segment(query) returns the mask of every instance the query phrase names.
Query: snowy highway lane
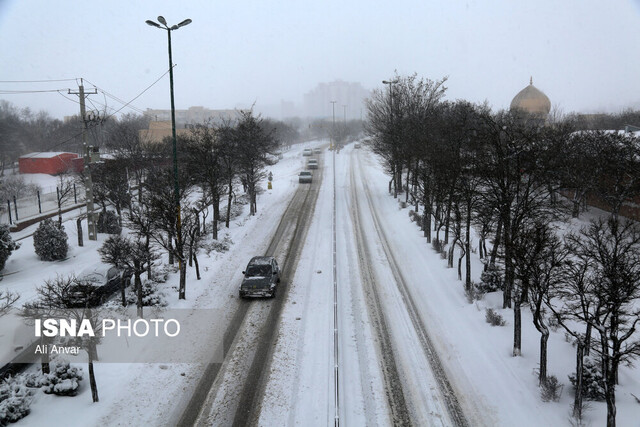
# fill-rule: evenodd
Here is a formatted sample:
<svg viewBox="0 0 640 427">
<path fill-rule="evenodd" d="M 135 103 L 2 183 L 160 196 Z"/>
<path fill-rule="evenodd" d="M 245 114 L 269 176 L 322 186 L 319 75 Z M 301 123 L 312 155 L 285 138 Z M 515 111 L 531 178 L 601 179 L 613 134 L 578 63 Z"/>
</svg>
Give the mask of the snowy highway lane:
<svg viewBox="0 0 640 427">
<path fill-rule="evenodd" d="M 331 232 L 332 228 L 333 190 L 330 179 L 326 178 L 319 195 L 316 209 L 283 312 L 268 380 L 262 402 L 258 425 L 432 425 L 436 426 L 469 425 L 457 402 L 457 393 L 451 387 L 432 347 L 421 319 L 405 290 L 401 273 L 380 225 L 380 214 L 376 213 L 368 192 L 365 168 L 361 168 L 359 157 L 368 155 L 349 147 L 336 156 L 336 203 L 337 264 L 338 360 L 334 360 L 333 317 L 334 298 L 331 271 L 333 266 Z M 337 363 L 339 373 L 337 411 L 334 369 Z M 325 161 L 325 177 L 331 176 L 331 162 Z"/>
</svg>

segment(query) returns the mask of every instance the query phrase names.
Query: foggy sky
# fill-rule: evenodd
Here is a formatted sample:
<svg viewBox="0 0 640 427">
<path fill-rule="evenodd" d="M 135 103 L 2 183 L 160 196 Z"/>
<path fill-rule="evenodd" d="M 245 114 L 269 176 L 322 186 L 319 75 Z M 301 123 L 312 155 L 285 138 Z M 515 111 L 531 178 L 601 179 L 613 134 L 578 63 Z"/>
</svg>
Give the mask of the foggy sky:
<svg viewBox="0 0 640 427">
<path fill-rule="evenodd" d="M 261 0 L 142 1 L 0 0 L 0 90 L 78 90 L 75 81 L 36 83 L 6 83 L 13 80 L 84 79 L 123 100 L 130 101 L 168 70 L 167 33 L 144 24 L 162 14 L 171 26 L 189 17 L 194 23 L 172 32 L 176 109 L 200 106 L 208 108 L 263 107 L 290 101 L 301 107 L 303 94 L 312 90 L 318 83 L 340 80 L 361 83 L 366 89 L 382 88 L 381 80 L 413 73 L 433 79 L 449 76 L 447 98 L 482 102 L 486 100 L 495 109 L 507 108 L 514 95 L 529 83 L 529 79 L 550 98 L 552 105 L 565 112 L 615 112 L 628 107 L 640 108 L 640 2 L 636 0 L 487 0 L 483 1 L 369 0 L 349 1 Z M 22 107 L 46 111 L 57 118 L 78 113 L 77 96 L 54 93 L 20 94 L 0 94 L 0 98 Z M 139 109 L 170 107 L 168 74 L 131 104 Z M 95 94 L 89 98 L 99 110 L 106 103 L 111 113 L 123 105 Z M 122 112 L 136 112 L 126 107 Z"/>
</svg>

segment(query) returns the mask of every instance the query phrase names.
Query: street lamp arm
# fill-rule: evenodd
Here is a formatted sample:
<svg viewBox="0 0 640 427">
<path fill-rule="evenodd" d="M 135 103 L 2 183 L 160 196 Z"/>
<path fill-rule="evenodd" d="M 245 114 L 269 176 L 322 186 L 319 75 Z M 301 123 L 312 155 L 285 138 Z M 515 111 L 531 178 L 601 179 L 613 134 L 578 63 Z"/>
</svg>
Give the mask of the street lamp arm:
<svg viewBox="0 0 640 427">
<path fill-rule="evenodd" d="M 156 23 L 156 22 L 149 20 L 144 21 L 149 25 L 152 26 L 159 28 L 163 29 L 162 28 L 159 24 Z"/>
</svg>

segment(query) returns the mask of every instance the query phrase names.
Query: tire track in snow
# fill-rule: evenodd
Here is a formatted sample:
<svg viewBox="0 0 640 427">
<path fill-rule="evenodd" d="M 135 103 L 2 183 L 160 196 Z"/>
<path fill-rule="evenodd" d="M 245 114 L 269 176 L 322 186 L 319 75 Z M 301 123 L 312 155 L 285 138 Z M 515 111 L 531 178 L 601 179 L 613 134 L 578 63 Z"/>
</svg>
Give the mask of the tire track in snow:
<svg viewBox="0 0 640 427">
<path fill-rule="evenodd" d="M 217 362 L 208 364 L 193 394 L 176 424 L 182 426 L 200 425 L 205 423 L 219 387 L 221 378 L 225 376 L 225 371 L 229 363 L 229 358 L 238 357 L 235 350 L 239 338 L 238 333 L 246 322 L 249 311 L 252 305 L 250 301 L 240 304 L 224 334 L 223 351 L 225 360 L 221 363 Z M 278 253 L 285 253 L 292 246 L 293 236 L 296 232 L 295 227 L 293 233 L 289 230 L 298 225 L 298 219 L 306 215 L 300 208 L 308 204 L 307 200 L 311 192 L 310 188 L 300 187 L 295 193 L 285 210 L 266 251 L 265 255 L 274 255 Z M 282 267 L 283 272 L 288 267 L 289 259 L 285 258 L 286 262 Z M 278 297 L 284 302 L 285 296 L 281 290 Z M 272 301 L 265 301 L 265 305 L 271 305 Z M 250 356 L 243 351 L 243 356 Z M 285 240 L 288 235 L 289 239 Z"/>
<path fill-rule="evenodd" d="M 403 275 L 389 245 L 387 237 L 372 199 L 371 192 L 364 176 L 361 176 L 365 197 L 372 215 L 374 226 L 389 264 L 392 270 L 399 291 L 423 350 L 436 379 L 439 390 L 444 400 L 450 417 L 456 426 L 467 427 L 469 423 L 460 405 L 456 394 L 447 377 L 439 357 L 410 292 Z M 359 156 L 355 155 L 359 170 L 361 170 Z"/>
<path fill-rule="evenodd" d="M 355 184 L 354 168 L 350 167 L 350 177 L 352 205 L 351 214 L 357 243 L 359 268 L 361 272 L 362 284 L 365 296 L 367 309 L 377 336 L 382 364 L 381 369 L 385 385 L 385 390 L 393 424 L 407 426 L 412 424 L 410 418 L 395 357 L 389 330 L 382 307 L 374 271 L 371 264 L 373 259 L 365 237 L 361 222 L 361 210 Z"/>
</svg>

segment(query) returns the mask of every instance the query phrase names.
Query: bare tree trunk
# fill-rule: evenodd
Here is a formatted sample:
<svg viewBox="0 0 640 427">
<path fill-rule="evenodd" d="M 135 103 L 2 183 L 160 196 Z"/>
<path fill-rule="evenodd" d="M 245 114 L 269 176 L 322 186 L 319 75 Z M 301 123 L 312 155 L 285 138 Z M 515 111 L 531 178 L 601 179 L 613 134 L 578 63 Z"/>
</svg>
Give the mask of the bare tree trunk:
<svg viewBox="0 0 640 427">
<path fill-rule="evenodd" d="M 547 352 L 548 344 L 549 332 L 547 328 L 545 328 L 545 332 L 541 333 L 540 344 L 540 356 L 539 364 L 540 362 L 539 377 L 539 384 L 541 385 L 547 382 Z"/>
<path fill-rule="evenodd" d="M 502 235 L 503 224 L 501 219 L 499 219 L 498 222 L 497 226 L 496 233 L 490 259 L 490 263 L 491 265 L 495 265 L 495 261 L 497 256 L 498 249 L 501 243 Z"/>
<path fill-rule="evenodd" d="M 522 324 L 521 317 L 521 308 L 519 298 L 514 302 L 513 308 L 514 310 L 514 334 L 513 355 L 514 357 L 521 356 L 521 322 Z"/>
<path fill-rule="evenodd" d="M 408 167 L 406 179 L 405 203 L 408 204 L 409 188 L 410 174 L 410 170 Z"/>
<path fill-rule="evenodd" d="M 193 255 L 193 259 L 195 264 L 196 276 L 197 280 L 201 280 L 201 277 L 199 268 L 199 264 L 197 258 L 196 252 L 194 252 Z"/>
<path fill-rule="evenodd" d="M 137 298 L 137 315 L 139 318 L 143 318 L 143 297 L 141 277 L 140 268 L 140 261 L 136 259 L 134 262 L 134 266 L 135 270 L 134 274 L 135 278 L 134 281 Z"/>
<path fill-rule="evenodd" d="M 78 245 L 79 247 L 83 247 L 83 236 L 82 223 L 82 219 L 81 217 L 76 220 L 77 227 Z"/>
<path fill-rule="evenodd" d="M 471 262 L 470 258 L 471 252 L 471 241 L 470 237 L 471 223 L 471 214 L 472 216 L 471 208 L 471 204 L 468 200 L 467 207 L 466 228 L 465 232 L 466 240 L 465 244 L 466 260 L 465 269 L 466 267 L 465 288 L 469 292 L 471 289 Z"/>
<path fill-rule="evenodd" d="M 51 338 L 42 335 L 41 339 L 41 343 L 46 349 L 41 355 L 41 364 L 42 374 L 46 374 L 50 373 L 50 362 L 49 345 Z"/>
<path fill-rule="evenodd" d="M 218 225 L 220 214 L 220 203 L 219 199 L 220 199 L 219 195 L 216 193 L 213 197 L 213 207 L 212 236 L 214 240 L 218 240 Z"/>
<path fill-rule="evenodd" d="M 180 266 L 180 276 L 179 295 L 179 299 L 186 299 L 186 264 L 183 259 L 182 261 L 181 259 Z"/>
<path fill-rule="evenodd" d="M 573 416 L 578 420 L 582 420 L 582 414 L 583 398 L 582 394 L 583 390 L 583 373 L 584 351 L 584 343 L 579 339 L 577 340 L 576 361 L 576 380 L 574 401 L 573 408 Z"/>
<path fill-rule="evenodd" d="M 92 400 L 94 403 L 99 402 L 99 398 L 98 393 L 97 384 L 95 376 L 93 364 L 94 358 L 97 353 L 95 347 L 96 345 L 93 339 L 90 339 L 89 343 L 88 360 L 88 367 L 90 384 L 92 397 Z"/>
<path fill-rule="evenodd" d="M 152 266 L 150 248 L 150 238 L 148 234 L 147 234 L 145 238 L 145 247 L 147 255 L 147 277 L 150 281 L 152 278 Z"/>
<path fill-rule="evenodd" d="M 169 257 L 168 261 L 170 265 L 173 265 L 175 260 L 174 261 L 173 244 L 173 237 L 170 233 L 168 236 L 168 247 L 169 245 L 168 252 Z"/>
<path fill-rule="evenodd" d="M 124 307 L 127 305 L 126 298 L 126 288 L 127 282 L 126 284 L 126 279 L 123 274 L 120 281 L 121 298 L 123 307 Z"/>
<path fill-rule="evenodd" d="M 508 220 L 504 225 L 504 236 L 505 258 L 505 276 L 503 298 L 503 308 L 510 308 L 511 306 L 512 291 L 514 283 L 515 272 L 511 252 L 512 252 L 510 223 Z"/>
<path fill-rule="evenodd" d="M 230 214 L 233 195 L 233 191 L 232 180 L 231 178 L 229 181 L 229 190 L 228 197 L 227 212 L 225 220 L 225 227 L 229 229 L 230 219 Z"/>
<path fill-rule="evenodd" d="M 447 203 L 447 207 L 445 213 L 445 222 L 444 226 L 445 230 L 444 244 L 448 244 L 449 238 L 450 215 L 451 211 L 452 203 L 451 197 L 450 197 L 448 202 Z"/>
</svg>

